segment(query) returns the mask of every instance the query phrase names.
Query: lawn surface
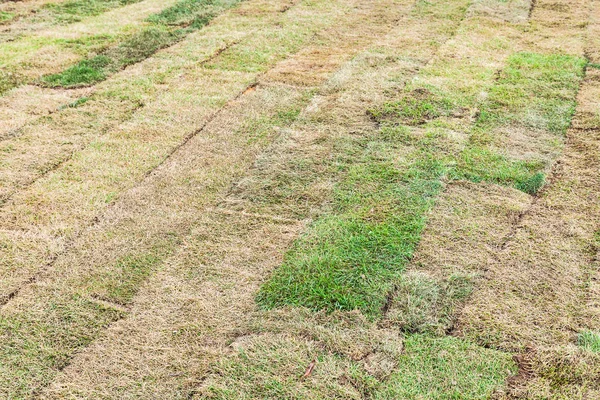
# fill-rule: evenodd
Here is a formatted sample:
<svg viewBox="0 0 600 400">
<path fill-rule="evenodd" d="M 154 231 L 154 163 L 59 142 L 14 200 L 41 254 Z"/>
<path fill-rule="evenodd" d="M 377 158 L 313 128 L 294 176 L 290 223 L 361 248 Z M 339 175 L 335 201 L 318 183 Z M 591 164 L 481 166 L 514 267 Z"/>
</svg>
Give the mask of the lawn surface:
<svg viewBox="0 0 600 400">
<path fill-rule="evenodd" d="M 15 399 L 554 399 L 600 399 L 600 3 L 590 0 L 31 0 L 0 3 L 0 398 Z"/>
</svg>

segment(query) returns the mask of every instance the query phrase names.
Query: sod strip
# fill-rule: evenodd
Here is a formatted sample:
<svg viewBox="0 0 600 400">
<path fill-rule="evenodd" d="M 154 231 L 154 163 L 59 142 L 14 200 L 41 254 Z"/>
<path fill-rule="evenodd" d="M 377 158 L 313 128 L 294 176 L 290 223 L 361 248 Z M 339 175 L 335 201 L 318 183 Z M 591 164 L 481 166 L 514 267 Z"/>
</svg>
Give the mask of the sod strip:
<svg viewBox="0 0 600 400">
<path fill-rule="evenodd" d="M 534 195 L 544 184 L 545 176 L 561 149 L 565 134 L 575 108 L 575 99 L 586 62 L 582 57 L 567 55 L 550 55 L 531 53 L 517 53 L 509 59 L 507 68 L 502 71 L 496 85 L 491 89 L 488 100 L 481 109 L 474 129 L 471 133 L 468 146 L 459 158 L 456 170 L 453 174 L 454 178 L 513 185 L 518 189 Z"/>
<path fill-rule="evenodd" d="M 43 75 L 56 73 L 78 62 L 82 59 L 88 57 L 90 53 L 97 53 L 148 27 L 147 17 L 162 10 L 170 5 L 175 4 L 177 0 L 145 0 L 140 2 L 121 7 L 97 16 L 86 17 L 80 22 L 67 25 L 56 25 L 0 44 L 0 89 L 0 94 L 25 83 L 33 83 Z"/>
<path fill-rule="evenodd" d="M 471 125 L 471 117 L 480 102 L 479 94 L 493 85 L 495 73 L 514 46 L 511 38 L 519 36 L 517 27 L 504 25 L 500 28 L 495 20 L 473 14 L 463 24 L 457 35 L 412 82 L 398 100 L 373 109 L 371 114 L 382 126 L 380 130 L 361 139 L 349 140 L 339 145 L 340 156 L 336 168 L 347 176 L 337 185 L 332 212 L 315 222 L 309 231 L 288 254 L 282 266 L 262 289 L 257 301 L 268 308 L 292 305 L 332 311 L 336 309 L 348 310 L 359 309 L 372 318 L 380 316 L 389 294 L 411 257 L 425 223 L 425 216 L 441 187 L 441 179 L 451 168 Z"/>
<path fill-rule="evenodd" d="M 61 91 L 26 85 L 19 88 L 4 96 L 0 97 L 0 141 L 17 136 L 21 134 L 20 129 L 29 122 L 48 115 L 67 107 L 75 107 L 79 105 L 90 96 L 90 90 L 86 88 L 78 90 Z M 0 143 L 0 148 L 4 148 Z"/>
<path fill-rule="evenodd" d="M 437 201 L 430 215 L 411 264 L 399 280 L 382 325 L 396 327 L 406 334 L 416 333 L 443 336 L 452 331 L 465 297 L 472 293 L 480 281 L 485 279 L 485 266 L 513 233 L 521 215 L 529 209 L 531 202 L 530 196 L 518 190 L 485 183 L 463 182 L 451 182 Z"/>
<path fill-rule="evenodd" d="M 256 79 L 256 74 L 205 68 L 200 64 L 195 64 L 185 70 L 185 76 L 176 75 L 169 81 L 169 90 L 164 90 L 157 99 L 134 115 L 130 120 L 101 136 L 97 136 L 85 149 L 77 153 L 67 162 L 13 197 L 11 201 L 2 208 L 3 228 L 19 231 L 25 230 L 60 243 L 73 238 L 124 191 L 143 179 L 148 172 L 162 161 L 203 122 L 232 98 Z M 295 51 L 313 36 L 315 32 L 336 20 L 326 11 L 335 9 L 336 4 L 325 5 L 317 3 L 293 9 L 286 14 L 277 13 L 277 18 L 287 24 L 288 28 L 282 32 L 278 27 L 268 26 L 248 40 L 258 41 L 277 30 L 276 40 L 271 41 L 273 47 L 279 46 L 279 53 L 270 53 L 270 57 L 261 68 L 266 68 Z M 44 259 L 38 265 L 33 264 L 27 269 L 16 269 L 8 263 L 6 275 L 14 277 L 3 281 L 3 294 L 13 292 L 17 282 L 26 280 L 44 265 Z M 301 27 L 305 20 L 310 19 L 314 22 Z"/>
<path fill-rule="evenodd" d="M 291 398 L 298 394 L 307 399 L 399 399 L 422 398 L 432 399 L 463 398 L 487 398 L 498 389 L 509 372 L 515 369 L 508 354 L 481 348 L 454 338 L 432 338 L 416 335 L 402 339 L 394 331 L 378 329 L 368 323 L 357 313 L 335 313 L 327 317 L 322 314 L 312 315 L 302 310 L 275 312 L 252 321 L 252 332 L 238 338 L 230 345 L 232 354 L 223 357 L 214 364 L 210 376 L 199 386 L 197 399 L 233 399 L 256 398 L 270 399 Z M 315 365 L 312 374 L 301 381 L 297 376 L 303 376 L 306 365 Z M 391 377 L 393 384 L 385 382 Z"/>
<path fill-rule="evenodd" d="M 415 43 L 398 28 L 387 44 L 386 53 L 369 53 L 350 63 L 332 78 L 324 95 L 313 101 L 299 117 L 302 121 L 294 124 L 269 152 L 269 156 L 258 161 L 243 185 L 238 185 L 218 210 L 202 214 L 202 220 L 182 252 L 171 261 L 167 269 L 158 273 L 136 297 L 131 317 L 115 324 L 99 343 L 80 355 L 52 387 L 58 397 L 63 393 L 93 393 L 108 389 L 113 393 L 126 387 L 126 392 L 139 396 L 158 396 L 180 390 L 192 396 L 196 380 L 202 378 L 212 354 L 219 353 L 220 344 L 232 337 L 248 317 L 247 310 L 254 309 L 253 297 L 265 273 L 279 264 L 281 255 L 302 226 L 298 219 L 290 219 L 278 204 L 268 204 L 258 199 L 252 204 L 248 204 L 249 184 L 262 173 L 257 166 L 273 157 L 290 157 L 298 155 L 291 150 L 321 158 L 320 151 L 329 152 L 326 137 L 335 129 L 340 129 L 336 119 L 313 128 L 313 119 L 317 110 L 322 117 L 330 117 L 330 111 L 340 115 L 352 115 L 354 127 L 371 125 L 362 108 L 347 100 L 354 97 L 369 99 L 368 94 L 402 84 L 396 81 L 388 81 L 382 77 L 375 81 L 376 71 L 387 71 L 408 78 L 413 74 L 414 62 L 404 63 L 390 56 L 403 44 L 407 52 L 424 56 L 435 49 L 431 42 L 443 40 L 449 33 L 448 25 L 457 19 L 449 16 L 447 20 L 426 19 L 427 23 L 439 29 L 429 31 L 432 36 Z M 138 351 L 147 346 L 161 347 L 161 351 L 141 361 Z M 163 362 L 182 349 L 190 356 L 170 358 L 173 362 Z M 409 20 L 416 27 L 425 23 L 412 16 Z M 141 386 L 137 383 L 150 378 L 154 384 Z M 434 5 L 446 11 L 447 3 Z M 315 206 L 322 202 L 323 198 L 314 198 Z M 356 69 L 367 71 L 357 77 Z M 143 361 L 148 368 L 137 368 Z M 465 9 L 457 8 L 455 12 L 459 13 Z M 343 129 L 351 129 L 347 122 Z M 189 302 L 182 309 L 182 301 Z M 174 293 L 168 288 L 178 288 Z M 449 23 L 442 28 L 442 21 Z M 238 211 L 243 205 L 247 209 Z M 385 86 L 375 88 L 374 84 Z"/>
<path fill-rule="evenodd" d="M 255 129 L 264 123 L 271 129 L 271 124 L 286 123 L 298 113 L 293 108 L 284 110 L 265 120 L 237 122 L 253 122 L 228 141 L 231 125 L 228 120 L 236 116 L 229 114 L 216 120 L 208 131 L 203 130 L 189 146 L 185 146 L 187 152 L 174 157 L 165 167 L 167 175 L 160 175 L 147 186 L 140 187 L 127 194 L 106 216 L 106 224 L 95 226 L 75 244 L 75 250 L 60 258 L 52 267 L 52 272 L 48 271 L 47 281 L 31 287 L 29 295 L 24 292 L 11 301 L 5 310 L 10 314 L 20 301 L 37 301 L 47 296 L 57 299 L 57 290 L 64 291 L 63 297 L 67 303 L 73 296 L 73 291 L 82 292 L 79 296 L 124 304 L 129 302 L 139 286 L 156 265 L 177 243 L 177 238 L 201 213 L 202 204 L 200 193 L 204 193 L 206 201 L 214 201 L 214 193 L 236 175 L 234 169 L 244 167 L 244 160 L 233 156 L 233 138 L 242 156 L 259 145 L 269 136 L 261 137 Z M 362 13 L 357 13 L 355 9 L 344 10 L 344 14 L 353 28 L 364 21 L 377 20 L 377 24 L 371 24 L 372 32 L 365 28 L 360 42 L 346 48 L 350 54 L 359 50 L 365 39 L 374 40 L 385 27 L 381 22 L 392 16 L 387 9 L 375 3 L 374 9 L 364 8 Z M 243 110 L 256 112 L 270 96 L 281 97 L 283 104 L 290 104 L 290 97 L 282 96 L 280 91 L 255 98 L 252 109 L 246 104 L 238 105 Z M 94 263 L 97 267 L 90 271 L 89 249 L 91 244 L 98 249 L 93 252 L 99 257 Z M 31 318 L 42 318 L 43 312 L 36 317 L 24 308 L 25 314 L 15 313 L 14 318 L 21 320 Z M 171 185 L 176 175 L 182 191 L 175 191 Z M 312 27 L 316 25 L 314 16 L 302 9 L 303 14 L 313 22 Z M 336 25 L 338 30 L 348 29 L 343 21 Z M 180 204 L 181 212 L 177 213 L 173 208 L 175 203 Z M 322 7 L 313 10 L 321 15 L 326 8 Z M 209 162 L 208 154 L 215 156 L 214 162 Z M 67 354 L 78 346 L 64 349 Z M 50 292 L 44 290 L 50 286 L 56 287 Z M 304 23 L 300 18 L 292 16 L 299 23 Z M 81 267 L 73 269 L 73 261 Z M 212 68 L 207 74 L 217 74 Z M 222 167 L 222 174 L 214 174 Z M 157 210 L 164 206 L 164 213 Z M 269 129 L 263 135 L 274 132 Z M 99 237 L 105 238 L 98 243 Z M 29 360 L 35 364 L 38 360 Z M 296 36 L 300 30 L 295 29 Z M 210 133 L 217 137 L 211 138 Z"/>
</svg>

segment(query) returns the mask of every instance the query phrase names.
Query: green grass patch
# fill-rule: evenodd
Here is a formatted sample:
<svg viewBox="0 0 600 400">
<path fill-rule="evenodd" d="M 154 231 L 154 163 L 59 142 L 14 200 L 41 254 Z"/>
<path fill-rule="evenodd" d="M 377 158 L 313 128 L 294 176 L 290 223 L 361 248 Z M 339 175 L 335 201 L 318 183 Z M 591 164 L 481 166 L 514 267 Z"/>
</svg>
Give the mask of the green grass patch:
<svg viewBox="0 0 600 400">
<path fill-rule="evenodd" d="M 182 0 L 170 7 L 162 11 L 149 17 L 147 21 L 157 24 L 172 26 L 190 26 L 195 28 L 199 28 L 205 25 L 212 19 L 221 12 L 223 8 L 230 8 L 240 2 L 240 0 Z"/>
<path fill-rule="evenodd" d="M 7 22 L 13 19 L 14 18 L 14 14 L 8 12 L 2 11 L 0 11 L 0 24 L 3 23 Z"/>
<path fill-rule="evenodd" d="M 490 129 L 498 125 L 509 124 L 524 125 L 531 128 L 541 129 L 554 133 L 564 135 L 574 113 L 576 102 L 576 96 L 586 63 L 585 59 L 578 57 L 566 55 L 550 55 L 530 53 L 517 53 L 509 58 L 507 67 L 502 71 L 496 84 L 490 92 L 488 100 L 482 108 L 477 122 L 478 126 Z"/>
<path fill-rule="evenodd" d="M 147 18 L 153 25 L 131 36 L 117 45 L 103 51 L 94 57 L 83 60 L 75 65 L 59 73 L 45 76 L 41 78 L 42 84 L 51 87 L 63 87 L 67 88 L 82 87 L 93 85 L 106 79 L 111 75 L 130 65 L 137 63 L 149 57 L 159 50 L 170 46 L 177 42 L 193 31 L 201 28 L 222 12 L 240 2 L 241 0 L 185 0 L 169 8 Z"/>
<path fill-rule="evenodd" d="M 513 159 L 501 153 L 502 143 L 499 149 L 493 145 L 496 140 L 496 132 L 503 129 L 534 129 L 557 135 L 561 138 L 565 134 L 575 110 L 577 93 L 586 63 L 584 59 L 565 55 L 547 55 L 528 53 L 517 53 L 508 60 L 508 65 L 501 73 L 496 85 L 491 90 L 488 100 L 483 105 L 473 130 L 467 148 L 458 156 L 456 169 L 452 172 L 453 178 L 466 179 L 476 182 L 484 181 L 513 187 L 530 194 L 536 194 L 545 183 L 545 171 L 548 167 L 548 161 L 533 158 L 528 160 Z"/>
<path fill-rule="evenodd" d="M 287 254 L 283 264 L 260 290 L 257 300 L 263 307 L 271 308 L 289 305 L 302 306 L 317 310 L 350 310 L 359 309 L 372 318 L 379 316 L 386 301 L 387 295 L 411 258 L 425 223 L 425 212 L 431 207 L 433 199 L 441 188 L 440 178 L 444 172 L 444 166 L 432 155 L 418 150 L 399 165 L 396 161 L 396 145 L 379 137 L 369 137 L 340 144 L 342 154 L 334 168 L 340 169 L 346 177 L 336 186 L 333 212 L 317 220 L 303 237 L 299 239 Z"/>
<path fill-rule="evenodd" d="M 457 179 L 465 179 L 477 182 L 485 181 L 502 185 L 511 186 L 530 194 L 534 194 L 543 186 L 545 179 L 545 175 L 540 171 L 545 167 L 544 163 L 537 161 L 531 161 L 513 160 L 484 147 L 476 146 L 469 146 L 460 156 L 456 170 L 452 176 Z"/>
<path fill-rule="evenodd" d="M 50 11 L 51 17 L 60 23 L 71 23 L 81 21 L 82 17 L 93 16 L 99 15 L 107 11 L 130 4 L 136 3 L 143 0 L 71 0 L 63 2 L 46 4 L 41 8 Z"/>
<path fill-rule="evenodd" d="M 585 331 L 578 334 L 577 340 L 577 344 L 581 347 L 588 350 L 596 353 L 600 353 L 600 333 L 595 332 L 591 331 Z"/>
<path fill-rule="evenodd" d="M 68 88 L 89 86 L 104 80 L 109 76 L 122 69 L 143 60 L 162 48 L 167 47 L 178 41 L 182 36 L 182 31 L 173 31 L 152 27 L 144 30 L 115 47 L 111 48 L 96 56 L 82 61 L 60 73 L 44 76 L 41 82 L 50 87 L 64 87 Z"/>
<path fill-rule="evenodd" d="M 495 391 L 503 386 L 507 377 L 517 371 L 510 354 L 483 348 L 454 337 L 434 338 L 421 335 L 413 335 L 405 339 L 404 346 L 404 352 L 399 361 L 397 369 L 387 381 L 371 398 L 378 400 L 407 399 L 453 400 L 460 399 L 488 399 Z"/>
</svg>

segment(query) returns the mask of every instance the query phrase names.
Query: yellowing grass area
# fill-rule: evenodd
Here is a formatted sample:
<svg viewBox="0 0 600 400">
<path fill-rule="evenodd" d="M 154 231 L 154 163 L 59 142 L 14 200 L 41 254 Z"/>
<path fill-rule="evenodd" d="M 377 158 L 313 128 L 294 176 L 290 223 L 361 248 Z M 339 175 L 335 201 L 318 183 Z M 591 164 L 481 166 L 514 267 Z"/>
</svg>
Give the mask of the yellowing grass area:
<svg viewBox="0 0 600 400">
<path fill-rule="evenodd" d="M 592 0 L 27 0 L 0 2 L 0 399 L 600 399 L 600 3 Z"/>
</svg>

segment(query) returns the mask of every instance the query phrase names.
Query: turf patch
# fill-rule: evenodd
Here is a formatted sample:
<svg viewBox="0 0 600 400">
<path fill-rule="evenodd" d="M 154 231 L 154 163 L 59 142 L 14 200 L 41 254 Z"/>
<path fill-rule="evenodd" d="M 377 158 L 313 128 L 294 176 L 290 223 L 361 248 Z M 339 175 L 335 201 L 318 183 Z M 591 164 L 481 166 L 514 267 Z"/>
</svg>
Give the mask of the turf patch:
<svg viewBox="0 0 600 400">
<path fill-rule="evenodd" d="M 398 100 L 391 102 L 387 102 L 380 108 L 369 110 L 368 112 L 377 122 L 390 121 L 400 121 L 406 125 L 420 125 L 440 117 L 450 115 L 456 107 L 451 100 L 440 95 L 426 88 L 419 88 L 407 93 L 406 93 Z"/>
<path fill-rule="evenodd" d="M 68 88 L 88 86 L 104 80 L 109 76 L 122 69 L 143 60 L 162 48 L 168 47 L 183 37 L 183 32 L 178 30 L 174 31 L 153 27 L 144 30 L 115 47 L 108 50 L 92 58 L 84 60 L 60 73 L 44 76 L 41 81 L 50 87 L 64 87 Z"/>
<path fill-rule="evenodd" d="M 2 11 L 0 11 L 0 24 L 7 22 L 13 19 L 14 18 L 14 14 L 8 12 Z"/>
<path fill-rule="evenodd" d="M 534 194 L 544 185 L 545 174 L 550 162 L 538 154 L 524 158 L 515 158 L 505 154 L 503 149 L 522 147 L 511 142 L 511 131 L 520 130 L 534 139 L 536 135 L 527 132 L 541 132 L 545 135 L 563 137 L 571 122 L 575 109 L 576 97 L 586 64 L 583 58 L 564 55 L 546 55 L 530 53 L 517 53 L 508 59 L 508 65 L 501 73 L 496 85 L 491 89 L 488 99 L 481 108 L 467 147 L 458 158 L 457 167 L 452 175 L 458 179 L 467 179 L 475 182 L 484 181 L 511 186 L 530 194 Z"/>
<path fill-rule="evenodd" d="M 446 334 L 446 330 L 454 324 L 456 307 L 472 292 L 473 280 L 470 276 L 455 274 L 444 280 L 440 280 L 418 272 L 410 272 L 403 275 L 398 283 L 394 294 L 393 303 L 385 318 L 406 333 L 427 333 L 433 335 L 442 336 Z"/>
<path fill-rule="evenodd" d="M 577 340 L 577 344 L 581 347 L 588 350 L 596 353 L 600 353 L 600 333 L 595 332 L 591 331 L 585 331 L 578 334 Z"/>
<path fill-rule="evenodd" d="M 400 358 L 396 372 L 385 383 L 371 398 L 379 400 L 404 399 L 487 399 L 497 390 L 502 388 L 507 377 L 517 371 L 510 354 L 483 348 L 454 337 L 436 338 L 420 335 L 413 335 L 406 339 L 404 345 L 404 352 Z"/>
</svg>

